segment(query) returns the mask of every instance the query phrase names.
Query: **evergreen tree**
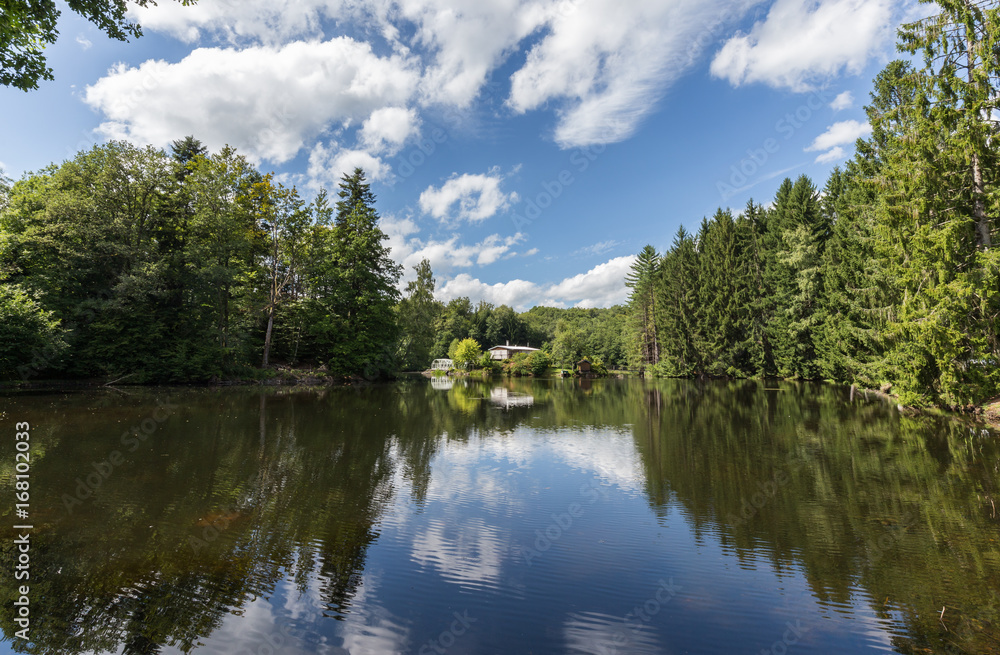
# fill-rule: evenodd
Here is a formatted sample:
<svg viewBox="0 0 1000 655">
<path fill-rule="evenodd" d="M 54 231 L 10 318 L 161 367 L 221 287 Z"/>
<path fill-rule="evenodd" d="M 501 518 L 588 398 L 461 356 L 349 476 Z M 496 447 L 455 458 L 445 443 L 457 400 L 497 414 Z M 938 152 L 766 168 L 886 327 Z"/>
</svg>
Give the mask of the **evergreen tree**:
<svg viewBox="0 0 1000 655">
<path fill-rule="evenodd" d="M 336 287 L 333 308 L 340 334 L 332 335 L 333 342 L 328 354 L 333 369 L 348 372 L 362 371 L 369 377 L 390 374 L 395 366 L 395 346 L 398 328 L 393 308 L 400 298 L 396 286 L 403 269 L 390 258 L 389 249 L 384 243 L 388 238 L 378 226 L 378 215 L 373 205 L 374 197 L 359 168 L 353 175 L 344 177 L 339 194 L 341 198 L 351 198 L 338 203 L 338 214 L 334 228 L 335 246 L 333 256 L 336 272 Z M 346 216 L 340 216 L 341 209 L 351 207 Z"/>
<path fill-rule="evenodd" d="M 738 278 L 740 282 L 740 303 L 746 307 L 741 316 L 741 333 L 744 339 L 742 347 L 745 359 L 742 363 L 744 372 L 748 375 L 771 376 L 776 374 L 773 350 L 768 333 L 768 326 L 773 314 L 772 289 L 768 286 L 767 269 L 768 258 L 774 255 L 767 252 L 768 212 L 750 199 L 744 212 L 737 220 L 737 228 L 742 245 Z"/>
<path fill-rule="evenodd" d="M 639 254 L 626 277 L 626 286 L 632 289 L 629 301 L 632 312 L 631 320 L 635 326 L 636 342 L 634 346 L 637 364 L 641 367 L 657 365 L 659 358 L 659 346 L 655 320 L 658 291 L 660 258 L 653 246 L 647 245 Z"/>
<path fill-rule="evenodd" d="M 901 28 L 901 50 L 924 57 L 924 68 L 916 72 L 900 64 L 889 65 L 893 75 L 881 81 L 895 89 L 881 91 L 898 102 L 887 103 L 886 111 L 870 111 L 874 137 L 882 137 L 876 154 L 882 166 L 872 182 L 878 186 L 876 251 L 894 278 L 900 300 L 887 327 L 886 371 L 905 403 L 939 402 L 956 406 L 988 398 L 1000 390 L 1000 371 L 995 364 L 1000 354 L 998 333 L 1000 260 L 992 245 L 996 227 L 994 219 L 997 196 L 996 126 L 991 115 L 997 108 L 999 63 L 996 56 L 1000 11 L 964 1 L 941 0 L 941 14 Z"/>
<path fill-rule="evenodd" d="M 698 255 L 694 240 L 682 226 L 678 230 L 670 250 L 664 255 L 662 269 L 663 283 L 663 294 L 660 305 L 663 317 L 661 339 L 664 370 L 669 375 L 685 376 L 694 374 L 703 370 L 702 356 L 698 346 L 701 341 L 698 331 L 698 291 L 700 283 Z"/>
<path fill-rule="evenodd" d="M 746 359 L 742 347 L 745 340 L 743 330 L 745 307 L 741 306 L 740 290 L 742 283 L 739 277 L 742 246 L 731 211 L 719 209 L 710 222 L 704 223 L 700 236 L 699 251 L 699 301 L 701 313 L 700 330 L 706 373 L 714 375 L 742 375 L 741 365 Z"/>
<path fill-rule="evenodd" d="M 423 259 L 414 269 L 418 277 L 407 284 L 404 297 L 397 307 L 400 331 L 400 342 L 398 350 L 400 364 L 405 370 L 429 368 L 432 359 L 431 355 L 435 341 L 435 325 L 439 315 L 444 311 L 444 305 L 433 297 L 435 282 L 429 260 Z"/>
<path fill-rule="evenodd" d="M 776 367 L 781 376 L 811 379 L 819 377 L 816 352 L 813 338 L 818 322 L 822 291 L 821 260 L 826 240 L 829 236 L 829 226 L 820 211 L 817 191 L 807 176 L 800 176 L 793 185 L 786 179 L 779 191 L 774 210 L 769 220 L 770 243 L 772 247 L 770 280 L 776 303 L 769 338 L 774 347 Z"/>
<path fill-rule="evenodd" d="M 360 167 L 356 167 L 352 173 L 342 175 L 338 193 L 339 200 L 336 204 L 335 224 L 340 227 L 347 223 L 352 212 L 359 207 L 366 211 L 375 208 L 375 196 L 366 180 L 365 173 Z"/>
</svg>

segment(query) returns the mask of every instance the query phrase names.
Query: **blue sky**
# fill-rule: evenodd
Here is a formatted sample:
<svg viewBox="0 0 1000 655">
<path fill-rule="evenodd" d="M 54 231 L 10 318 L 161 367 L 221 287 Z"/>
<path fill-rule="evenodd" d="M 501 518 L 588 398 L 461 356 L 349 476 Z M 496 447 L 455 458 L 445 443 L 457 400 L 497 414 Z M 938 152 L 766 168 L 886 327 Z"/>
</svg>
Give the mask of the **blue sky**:
<svg viewBox="0 0 1000 655">
<path fill-rule="evenodd" d="M 535 305 L 608 306 L 627 299 L 624 277 L 635 253 L 648 243 L 665 250 L 680 225 L 692 230 L 721 205 L 740 210 L 751 197 L 766 204 L 783 178 L 806 173 L 822 188 L 830 169 L 852 155 L 855 138 L 868 134 L 863 110 L 873 77 L 894 55 L 895 26 L 928 9 L 889 0 L 728 0 L 711 3 L 694 0 L 201 0 L 194 8 L 163 0 L 159 6 L 133 10 L 146 35 L 128 44 L 112 41 L 61 3 L 60 39 L 47 53 L 57 79 L 30 93 L 0 88 L 0 118 L 5 126 L 0 161 L 11 178 L 73 156 L 75 152 L 113 138 L 161 147 L 192 133 L 214 151 L 228 143 L 307 197 L 336 185 L 341 173 L 359 164 L 368 172 L 395 258 L 407 267 L 405 281 L 421 258 L 431 259 L 441 300 L 464 296 L 525 309 Z"/>
</svg>

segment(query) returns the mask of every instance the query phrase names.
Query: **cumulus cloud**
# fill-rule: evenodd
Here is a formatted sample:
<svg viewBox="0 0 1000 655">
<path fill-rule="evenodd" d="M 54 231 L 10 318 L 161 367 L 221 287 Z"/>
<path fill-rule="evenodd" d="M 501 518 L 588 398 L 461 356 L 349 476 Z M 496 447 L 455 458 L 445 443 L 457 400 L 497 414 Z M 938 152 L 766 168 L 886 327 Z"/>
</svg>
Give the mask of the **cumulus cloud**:
<svg viewBox="0 0 1000 655">
<path fill-rule="evenodd" d="M 318 189 L 322 187 L 328 189 L 336 187 L 345 173 L 349 174 L 359 167 L 363 169 L 368 180 L 378 180 L 385 179 L 390 173 L 390 167 L 380 158 L 365 151 L 347 148 L 340 148 L 335 141 L 329 144 L 317 143 L 311 151 L 308 166 L 308 184 L 311 188 Z"/>
<path fill-rule="evenodd" d="M 564 147 L 616 142 L 629 137 L 667 89 L 727 27 L 764 0 L 724 0 L 710 4 L 695 0 L 619 2 L 615 0 L 375 0 L 365 3 L 331 0 L 217 0 L 188 7 L 163 2 L 160 7 L 132 8 L 131 15 L 148 29 L 164 32 L 193 44 L 210 38 L 235 46 L 268 46 L 275 48 L 296 38 L 320 43 L 326 36 L 324 25 L 351 25 L 369 34 L 377 33 L 396 55 L 419 63 L 417 92 L 406 106 L 436 104 L 467 108 L 495 80 L 491 77 L 514 54 L 530 43 L 525 63 L 512 76 L 507 103 L 517 114 L 549 106 L 557 112 L 554 139 Z"/>
<path fill-rule="evenodd" d="M 213 0 L 185 7 L 177 3 L 162 3 L 143 7 L 130 5 L 129 15 L 146 29 L 162 32 L 189 43 L 211 37 L 234 43 L 251 39 L 266 43 L 278 43 L 297 37 L 321 35 L 321 19 L 339 17 L 342 13 L 344 3 L 338 0 Z"/>
<path fill-rule="evenodd" d="M 829 106 L 836 111 L 847 109 L 852 107 L 854 103 L 854 99 L 853 94 L 849 91 L 844 91 L 836 96 Z"/>
<path fill-rule="evenodd" d="M 867 122 L 863 123 L 856 120 L 848 120 L 835 123 L 829 126 L 825 132 L 815 138 L 811 145 L 807 147 L 806 151 L 826 150 L 838 145 L 852 144 L 859 138 L 867 136 L 871 133 L 871 127 Z"/>
<path fill-rule="evenodd" d="M 503 283 L 488 284 L 466 273 L 462 273 L 446 281 L 435 296 L 446 302 L 465 295 L 475 302 L 485 300 L 494 304 L 506 304 L 521 312 L 535 305 L 557 306 L 597 307 L 606 307 L 626 302 L 629 292 L 625 284 L 625 277 L 635 259 L 634 255 L 616 258 L 595 267 L 586 272 L 565 279 L 560 282 L 542 285 L 518 279 Z"/>
<path fill-rule="evenodd" d="M 894 3 L 890 0 L 777 0 L 771 7 L 765 20 L 757 22 L 748 34 L 738 34 L 727 41 L 713 59 L 710 73 L 737 86 L 745 83 L 762 82 L 774 87 L 783 87 L 798 91 L 811 90 L 816 81 L 832 77 L 845 70 L 856 75 L 872 57 L 884 49 L 894 36 L 893 23 Z"/>
<path fill-rule="evenodd" d="M 495 167 L 486 174 L 465 174 L 448 179 L 440 188 L 429 187 L 419 196 L 419 204 L 422 211 L 442 221 L 457 219 L 475 223 L 483 221 L 493 216 L 499 211 L 506 209 L 512 202 L 516 202 L 518 198 L 516 193 L 503 193 L 500 188 L 503 178 Z"/>
<path fill-rule="evenodd" d="M 387 138 L 398 132 L 377 132 L 391 123 L 391 116 L 377 111 L 406 104 L 416 91 L 420 73 L 411 59 L 398 55 L 379 57 L 368 44 L 341 37 L 325 41 L 295 42 L 282 46 L 256 46 L 245 48 L 198 48 L 176 63 L 150 59 L 137 67 L 118 65 L 85 91 L 85 102 L 108 117 L 98 130 L 106 136 L 164 147 L 183 134 L 196 134 L 212 151 L 228 143 L 255 159 L 264 158 L 279 163 L 289 160 L 331 125 L 372 120 L 372 133 Z"/>
<path fill-rule="evenodd" d="M 853 120 L 848 120 L 835 123 L 829 126 L 825 132 L 816 137 L 810 145 L 803 150 L 808 151 L 827 151 L 815 158 L 817 163 L 825 163 L 844 158 L 845 152 L 841 146 L 852 144 L 859 138 L 863 138 L 871 133 L 871 128 L 869 124 Z"/>
<path fill-rule="evenodd" d="M 828 163 L 841 160 L 846 159 L 846 151 L 840 146 L 836 146 L 828 151 L 817 156 L 814 163 Z"/>
<path fill-rule="evenodd" d="M 446 239 L 427 239 L 414 236 L 421 230 L 412 218 L 400 218 L 383 216 L 381 227 L 388 237 L 387 243 L 392 259 L 405 267 L 403 283 L 412 279 L 412 268 L 424 259 L 429 260 L 434 271 L 438 273 L 476 266 L 486 266 L 517 254 L 516 246 L 525 241 L 526 237 L 522 232 L 507 236 L 492 234 L 475 243 L 463 243 L 460 235 L 455 234 Z"/>
<path fill-rule="evenodd" d="M 419 133 L 420 120 L 415 109 L 398 107 L 387 107 L 374 110 L 364 122 L 358 139 L 371 151 L 378 152 L 385 152 L 390 155 L 395 154 L 407 140 Z"/>
</svg>

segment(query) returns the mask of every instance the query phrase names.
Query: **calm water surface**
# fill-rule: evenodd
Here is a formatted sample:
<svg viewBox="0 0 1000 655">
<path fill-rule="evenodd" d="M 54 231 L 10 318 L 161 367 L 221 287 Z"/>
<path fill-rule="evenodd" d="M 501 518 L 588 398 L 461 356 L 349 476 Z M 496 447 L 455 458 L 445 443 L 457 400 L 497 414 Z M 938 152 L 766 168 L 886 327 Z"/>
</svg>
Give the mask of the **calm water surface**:
<svg viewBox="0 0 1000 655">
<path fill-rule="evenodd" d="M 444 653 L 1000 653 L 1000 533 L 997 435 L 954 419 L 906 417 L 884 403 L 831 386 L 784 383 L 612 380 L 460 381 L 422 379 L 366 388 L 318 389 L 132 390 L 0 397 L 2 512 L 2 652 L 167 654 Z M 31 646 L 15 639 L 13 515 L 14 426 L 17 420 L 31 423 Z"/>
</svg>

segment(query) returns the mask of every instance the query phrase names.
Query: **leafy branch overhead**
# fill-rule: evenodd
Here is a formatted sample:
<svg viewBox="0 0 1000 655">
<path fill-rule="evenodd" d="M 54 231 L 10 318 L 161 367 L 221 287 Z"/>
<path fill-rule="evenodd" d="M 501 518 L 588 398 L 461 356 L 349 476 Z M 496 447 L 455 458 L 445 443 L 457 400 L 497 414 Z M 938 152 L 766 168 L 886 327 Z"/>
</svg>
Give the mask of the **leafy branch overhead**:
<svg viewBox="0 0 1000 655">
<path fill-rule="evenodd" d="M 54 80 L 53 71 L 48 65 L 44 52 L 45 48 L 55 43 L 59 35 L 57 24 L 61 13 L 54 0 L 5 0 L 0 11 L 0 84 L 17 88 L 26 91 L 37 89 L 41 80 Z M 121 41 L 128 41 L 130 37 L 142 37 L 141 26 L 127 19 L 129 3 L 124 0 L 66 0 L 69 7 L 95 25 L 110 38 Z M 132 4 L 144 7 L 150 4 L 156 5 L 155 0 L 132 0 Z M 194 4 L 197 0 L 176 0 L 185 6 Z"/>
</svg>

